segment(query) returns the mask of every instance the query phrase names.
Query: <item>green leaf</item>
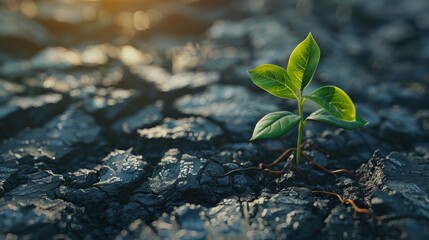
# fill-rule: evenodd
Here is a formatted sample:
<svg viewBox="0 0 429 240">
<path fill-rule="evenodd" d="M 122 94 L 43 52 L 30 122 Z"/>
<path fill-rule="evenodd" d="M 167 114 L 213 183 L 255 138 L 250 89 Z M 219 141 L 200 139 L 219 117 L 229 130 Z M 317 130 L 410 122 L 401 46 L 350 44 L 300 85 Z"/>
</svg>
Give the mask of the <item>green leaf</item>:
<svg viewBox="0 0 429 240">
<path fill-rule="evenodd" d="M 270 64 L 265 64 L 257 67 L 249 71 L 250 76 L 254 84 L 273 95 L 280 98 L 291 99 L 296 98 L 296 94 L 290 87 L 292 86 L 286 70 L 278 66 Z"/>
<path fill-rule="evenodd" d="M 369 123 L 367 122 L 357 113 L 356 114 L 356 120 L 354 121 L 346 121 L 340 120 L 324 110 L 325 109 L 319 109 L 310 115 L 307 119 L 308 120 L 317 121 L 331 125 L 342 128 L 351 130 L 359 128 L 364 126 Z"/>
<path fill-rule="evenodd" d="M 305 40 L 300 43 L 292 52 L 288 62 L 287 71 L 288 74 L 295 86 L 302 91 L 311 81 L 318 65 L 320 57 L 320 51 L 319 47 L 316 42 L 313 38 L 311 33 L 309 33 Z"/>
<path fill-rule="evenodd" d="M 335 117 L 341 120 L 350 121 L 356 121 L 356 110 L 354 105 L 352 101 L 348 95 L 344 91 L 337 87 L 333 86 L 323 86 L 313 91 L 310 95 L 305 97 L 313 101 L 319 105 Z"/>
<path fill-rule="evenodd" d="M 296 125 L 297 125 L 300 120 L 300 116 L 290 112 L 286 111 L 281 111 L 275 112 L 270 113 L 265 116 L 256 124 L 252 137 L 250 141 L 258 139 L 265 139 L 277 137 L 282 135 L 286 133 Z"/>
</svg>

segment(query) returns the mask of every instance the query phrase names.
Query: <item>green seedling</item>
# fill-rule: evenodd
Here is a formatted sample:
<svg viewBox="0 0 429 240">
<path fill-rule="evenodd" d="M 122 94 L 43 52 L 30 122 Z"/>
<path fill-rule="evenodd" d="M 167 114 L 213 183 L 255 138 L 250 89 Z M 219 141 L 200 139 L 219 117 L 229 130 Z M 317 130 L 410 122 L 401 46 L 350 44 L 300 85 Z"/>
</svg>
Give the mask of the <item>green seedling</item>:
<svg viewBox="0 0 429 240">
<path fill-rule="evenodd" d="M 319 47 L 310 32 L 305 40 L 300 43 L 292 52 L 288 62 L 287 69 L 271 64 L 263 64 L 249 71 L 250 76 L 254 84 L 271 94 L 279 98 L 286 99 L 296 99 L 298 103 L 298 115 L 288 111 L 272 112 L 263 117 L 256 125 L 251 140 L 275 138 L 285 134 L 298 124 L 298 132 L 296 152 L 296 164 L 300 163 L 302 140 L 305 126 L 311 121 L 316 121 L 346 129 L 356 129 L 365 126 L 367 123 L 357 112 L 354 104 L 349 96 L 341 89 L 335 86 L 324 86 L 316 89 L 306 96 L 304 90 L 312 80 L 320 59 L 320 51 Z M 321 107 L 307 117 L 304 116 L 304 106 L 307 100 L 312 101 Z"/>
</svg>

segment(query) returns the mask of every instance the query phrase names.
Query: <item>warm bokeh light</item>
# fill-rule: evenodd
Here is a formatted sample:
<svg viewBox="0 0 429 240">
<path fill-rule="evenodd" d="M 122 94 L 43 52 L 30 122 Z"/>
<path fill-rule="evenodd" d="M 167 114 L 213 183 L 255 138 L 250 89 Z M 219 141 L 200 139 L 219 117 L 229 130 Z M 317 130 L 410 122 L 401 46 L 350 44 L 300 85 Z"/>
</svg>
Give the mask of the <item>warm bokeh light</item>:
<svg viewBox="0 0 429 240">
<path fill-rule="evenodd" d="M 162 20 L 165 15 L 171 15 L 175 8 L 182 7 L 181 4 L 189 4 L 199 2 L 194 0 L 190 1 L 148 1 L 128 0 L 124 1 L 108 0 L 84 0 L 44 1 L 24 0 L 20 1 L 6 0 L 0 6 L 9 11 L 20 12 L 26 17 L 43 21 L 48 21 L 53 20 L 60 23 L 71 24 L 84 24 L 97 22 L 99 24 L 107 26 L 115 25 L 115 29 L 109 29 L 116 34 L 122 34 L 129 37 L 135 36 L 136 33 L 148 30 Z M 169 27 L 174 28 L 174 26 Z"/>
</svg>

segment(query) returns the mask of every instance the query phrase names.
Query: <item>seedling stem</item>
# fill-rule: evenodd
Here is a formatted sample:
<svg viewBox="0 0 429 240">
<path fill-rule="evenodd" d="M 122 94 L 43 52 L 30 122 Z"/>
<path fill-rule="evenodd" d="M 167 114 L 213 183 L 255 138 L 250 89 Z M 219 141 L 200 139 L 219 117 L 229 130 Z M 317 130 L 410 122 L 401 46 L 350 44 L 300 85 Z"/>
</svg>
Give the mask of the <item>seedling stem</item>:
<svg viewBox="0 0 429 240">
<path fill-rule="evenodd" d="M 299 164 L 300 164 L 301 151 L 302 139 L 304 131 L 304 116 L 303 109 L 304 103 L 302 93 L 302 91 L 299 91 L 298 103 L 298 107 L 300 119 L 298 129 L 297 147 L 296 156 L 296 163 Z"/>
</svg>

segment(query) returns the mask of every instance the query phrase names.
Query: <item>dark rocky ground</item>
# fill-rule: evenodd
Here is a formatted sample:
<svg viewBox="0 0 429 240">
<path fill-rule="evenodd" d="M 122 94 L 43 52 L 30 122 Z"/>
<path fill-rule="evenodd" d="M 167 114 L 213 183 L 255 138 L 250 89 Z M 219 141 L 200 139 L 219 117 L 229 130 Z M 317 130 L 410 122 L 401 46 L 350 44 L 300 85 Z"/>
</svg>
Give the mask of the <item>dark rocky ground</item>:
<svg viewBox="0 0 429 240">
<path fill-rule="evenodd" d="M 97 2 L 45 1 L 2 1 L 0 17 L 0 210 L 0 239 L 239 239 L 429 239 L 429 18 L 428 0 L 300 1 L 251 0 L 223 1 L 107 1 Z M 305 163 L 278 176 L 255 170 L 223 176 L 227 171 L 271 162 L 285 149 L 294 146 L 296 132 L 292 131 L 281 139 L 248 143 L 253 127 L 260 117 L 274 110 L 296 110 L 294 102 L 275 99 L 252 85 L 246 71 L 262 63 L 285 65 L 291 51 L 310 30 L 321 47 L 321 61 L 312 86 L 331 84 L 338 85 L 351 95 L 363 116 L 370 124 L 356 131 L 345 131 L 319 124 L 309 125 L 305 136 L 316 145 L 330 153 L 330 158 L 312 148 L 306 150 L 319 164 L 331 169 L 344 168 L 354 171 L 359 178 L 322 173 Z M 341 203 L 333 196 L 313 194 L 312 190 L 335 192 L 356 202 L 359 207 L 371 209 L 375 217 L 356 213 L 350 205 Z"/>
</svg>

